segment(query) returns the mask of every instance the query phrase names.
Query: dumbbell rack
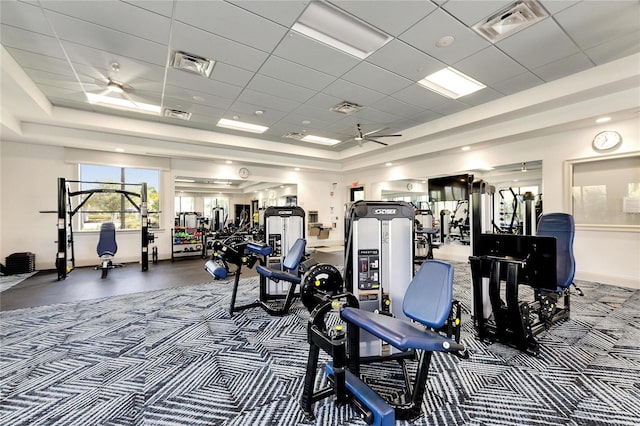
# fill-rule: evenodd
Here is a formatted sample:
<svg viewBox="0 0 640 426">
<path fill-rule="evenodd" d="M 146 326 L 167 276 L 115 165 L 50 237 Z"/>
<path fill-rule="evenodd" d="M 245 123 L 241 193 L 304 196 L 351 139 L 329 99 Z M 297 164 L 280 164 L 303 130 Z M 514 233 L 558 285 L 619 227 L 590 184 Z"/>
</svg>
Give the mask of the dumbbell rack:
<svg viewBox="0 0 640 426">
<path fill-rule="evenodd" d="M 172 262 L 180 258 L 193 257 L 195 256 L 202 257 L 202 251 L 203 241 L 201 229 L 190 227 L 176 227 L 172 229 L 172 233 L 171 244 L 172 242 L 171 258 Z"/>
</svg>

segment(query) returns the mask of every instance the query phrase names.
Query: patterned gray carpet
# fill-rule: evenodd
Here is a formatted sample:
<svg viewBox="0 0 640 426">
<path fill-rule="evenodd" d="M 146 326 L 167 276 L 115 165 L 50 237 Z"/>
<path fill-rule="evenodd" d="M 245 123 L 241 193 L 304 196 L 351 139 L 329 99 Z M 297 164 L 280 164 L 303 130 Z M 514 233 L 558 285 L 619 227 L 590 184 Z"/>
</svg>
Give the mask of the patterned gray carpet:
<svg viewBox="0 0 640 426">
<path fill-rule="evenodd" d="M 309 424 L 298 409 L 308 348 L 305 337 L 308 314 L 298 301 L 289 316 L 273 318 L 258 308 L 228 316 L 231 282 L 215 282 L 167 290 L 0 313 L 1 331 L 0 425 L 292 425 Z M 422 425 L 639 425 L 640 419 L 640 292 L 611 286 L 580 282 L 585 296 L 572 298 L 572 320 L 541 334 L 542 356 L 537 359 L 500 344 L 486 344 L 475 340 L 469 313 L 470 301 L 469 265 L 456 262 L 456 298 L 462 301 L 465 310 L 463 340 L 472 353 L 468 361 L 444 354 L 435 354 L 423 407 L 425 416 L 415 423 Z M 349 407 L 336 407 L 328 400 L 315 405 L 316 425 L 364 425 Z M 257 279 L 242 281 L 238 303 L 252 301 L 257 295 Z"/>
</svg>

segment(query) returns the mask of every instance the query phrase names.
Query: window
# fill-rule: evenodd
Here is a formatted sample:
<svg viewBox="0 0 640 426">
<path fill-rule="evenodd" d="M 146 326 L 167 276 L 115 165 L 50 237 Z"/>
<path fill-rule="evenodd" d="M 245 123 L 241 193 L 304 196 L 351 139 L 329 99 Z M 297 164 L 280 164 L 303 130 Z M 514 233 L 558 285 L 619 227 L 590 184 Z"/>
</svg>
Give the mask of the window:
<svg viewBox="0 0 640 426">
<path fill-rule="evenodd" d="M 91 195 L 78 213 L 80 224 L 80 230 L 87 231 L 99 230 L 102 223 L 107 222 L 113 222 L 117 229 L 141 229 L 141 216 L 137 209 L 141 202 L 140 194 L 143 182 L 147 184 L 147 196 L 148 224 L 149 228 L 158 228 L 160 221 L 160 211 L 159 184 L 160 174 L 159 170 L 96 165 L 86 164 L 80 164 L 80 190 L 103 189 L 121 190 L 135 194 L 129 196 L 116 192 L 96 192 Z M 82 195 L 72 201 L 74 207 L 80 204 L 83 200 L 87 199 L 87 195 Z"/>
<path fill-rule="evenodd" d="M 181 213 L 186 213 L 195 212 L 195 198 L 190 196 L 175 196 L 175 210 L 176 214 Z"/>
<path fill-rule="evenodd" d="M 584 161 L 575 161 L 570 164 L 572 185 L 571 190 L 571 204 L 576 225 L 607 226 L 619 226 L 640 228 L 640 155 Z"/>
</svg>

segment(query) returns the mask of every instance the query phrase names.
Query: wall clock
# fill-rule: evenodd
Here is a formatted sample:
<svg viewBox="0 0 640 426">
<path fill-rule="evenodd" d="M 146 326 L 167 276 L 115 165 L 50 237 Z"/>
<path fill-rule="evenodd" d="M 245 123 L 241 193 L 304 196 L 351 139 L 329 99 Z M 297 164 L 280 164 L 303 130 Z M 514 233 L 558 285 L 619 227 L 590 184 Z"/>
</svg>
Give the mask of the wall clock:
<svg viewBox="0 0 640 426">
<path fill-rule="evenodd" d="M 407 183 L 406 188 L 408 188 L 406 189 L 410 191 L 414 188 L 413 187 L 412 183 Z"/>
<path fill-rule="evenodd" d="M 239 176 L 244 179 L 248 178 L 250 174 L 249 169 L 242 167 L 244 168 L 240 168 L 238 171 Z"/>
<path fill-rule="evenodd" d="M 595 150 L 599 151 L 603 151 L 610 150 L 619 146 L 622 141 L 621 135 L 616 131 L 607 130 L 600 132 L 593 137 L 592 145 Z"/>
</svg>

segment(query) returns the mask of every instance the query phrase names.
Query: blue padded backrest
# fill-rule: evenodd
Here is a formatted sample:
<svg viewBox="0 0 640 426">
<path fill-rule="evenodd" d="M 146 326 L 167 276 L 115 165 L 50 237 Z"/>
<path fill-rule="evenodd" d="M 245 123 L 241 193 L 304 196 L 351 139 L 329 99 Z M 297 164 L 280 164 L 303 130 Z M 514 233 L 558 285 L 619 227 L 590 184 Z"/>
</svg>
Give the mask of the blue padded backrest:
<svg viewBox="0 0 640 426">
<path fill-rule="evenodd" d="M 100 231 L 99 240 L 97 247 L 97 252 L 99 256 L 106 255 L 113 255 L 117 252 L 116 235 L 116 229 L 114 223 L 108 222 L 106 223 L 102 223 Z"/>
<path fill-rule="evenodd" d="M 403 302 L 403 312 L 410 318 L 430 327 L 439 328 L 443 326 L 449 315 L 453 298 L 453 265 L 437 260 L 426 260 L 415 275 L 405 294 Z"/>
<path fill-rule="evenodd" d="M 552 213 L 541 216 L 537 228 L 536 235 L 541 236 L 556 237 L 557 257 L 556 267 L 557 271 L 557 292 L 568 287 L 572 284 L 575 272 L 575 261 L 573 251 L 573 244 L 575 229 L 574 219 L 572 215 L 564 213 Z"/>
<path fill-rule="evenodd" d="M 287 254 L 283 262 L 283 267 L 290 271 L 296 270 L 305 252 L 306 244 L 306 240 L 299 237 L 295 242 Z"/>
</svg>

